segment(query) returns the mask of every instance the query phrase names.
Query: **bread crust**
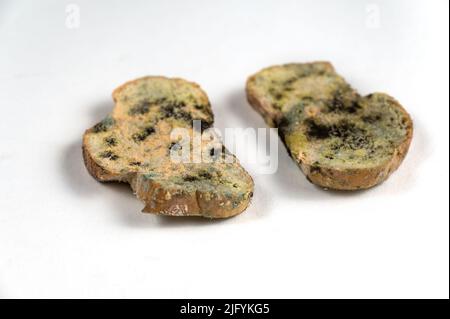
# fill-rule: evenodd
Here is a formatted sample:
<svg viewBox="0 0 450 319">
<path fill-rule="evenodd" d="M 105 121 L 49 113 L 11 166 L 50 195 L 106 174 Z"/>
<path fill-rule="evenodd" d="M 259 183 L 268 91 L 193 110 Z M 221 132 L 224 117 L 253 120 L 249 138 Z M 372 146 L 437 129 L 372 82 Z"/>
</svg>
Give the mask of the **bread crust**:
<svg viewBox="0 0 450 319">
<path fill-rule="evenodd" d="M 169 187 L 165 187 L 156 181 L 146 178 L 139 172 L 127 172 L 120 174 L 111 171 L 101 165 L 89 151 L 88 143 L 88 137 L 93 131 L 93 127 L 85 131 L 83 138 L 82 152 L 85 165 L 89 173 L 99 182 L 124 182 L 129 183 L 134 192 L 139 199 L 146 204 L 142 212 L 173 216 L 199 216 L 209 218 L 226 218 L 234 216 L 244 211 L 250 203 L 253 193 L 253 181 L 250 175 L 242 168 L 243 175 L 242 178 L 247 179 L 251 185 L 248 196 L 244 196 L 241 200 L 234 205 L 229 205 L 228 199 L 220 194 L 209 191 L 202 191 L 198 190 L 194 192 L 176 190 Z M 142 78 L 125 83 L 113 91 L 113 100 L 117 103 L 117 97 L 124 88 L 141 80 Z M 206 95 L 199 85 L 179 78 L 171 79 L 164 77 L 146 77 L 154 79 L 163 79 L 173 81 L 179 81 L 193 85 L 206 96 Z"/>
<path fill-rule="evenodd" d="M 317 167 L 306 158 L 299 156 L 295 158 L 290 151 L 284 140 L 283 136 L 280 136 L 289 154 L 297 164 L 310 182 L 321 187 L 329 189 L 349 191 L 370 188 L 379 184 L 386 180 L 400 165 L 404 159 L 407 153 L 413 137 L 413 123 L 411 117 L 401 104 L 395 101 L 395 105 L 404 116 L 407 122 L 407 131 L 405 140 L 396 148 L 392 157 L 378 166 L 367 168 L 340 169 L 332 167 Z M 276 123 L 279 123 L 283 115 L 274 108 L 269 99 L 256 93 L 250 84 L 258 73 L 257 73 L 248 78 L 246 84 L 246 94 L 248 102 L 256 111 L 262 115 L 266 123 L 271 127 L 276 127 Z M 333 66 L 328 62 L 314 62 L 311 64 L 318 63 L 324 64 L 334 71 Z M 269 67 L 263 70 L 271 69 Z"/>
</svg>

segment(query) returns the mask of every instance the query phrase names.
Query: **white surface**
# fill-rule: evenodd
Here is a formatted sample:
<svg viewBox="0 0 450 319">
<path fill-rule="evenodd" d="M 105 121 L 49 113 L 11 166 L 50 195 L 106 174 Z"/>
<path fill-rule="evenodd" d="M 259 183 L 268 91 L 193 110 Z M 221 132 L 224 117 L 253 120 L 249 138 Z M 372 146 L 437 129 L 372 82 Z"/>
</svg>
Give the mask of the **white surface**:
<svg viewBox="0 0 450 319">
<path fill-rule="evenodd" d="M 448 1 L 176 1 L 75 1 L 80 9 L 80 26 L 74 29 L 66 27 L 66 1 L 1 1 L 0 6 L 0 174 L 0 297 L 297 297 L 449 297 L 449 139 L 449 90 Z M 321 60 L 331 60 L 339 72 L 362 94 L 383 90 L 394 96 L 410 111 L 415 123 L 415 136 L 409 153 L 403 165 L 386 183 L 369 191 L 352 194 L 340 194 L 323 191 L 309 184 L 280 144 L 278 173 L 255 177 L 256 190 L 251 208 L 238 217 L 220 222 L 201 220 L 165 218 L 139 213 L 142 206 L 126 185 L 97 184 L 88 174 L 82 162 L 79 144 L 83 131 L 105 116 L 112 107 L 111 90 L 126 81 L 149 73 L 183 77 L 200 83 L 211 99 L 218 127 L 264 127 L 263 121 L 246 103 L 243 92 L 245 77 L 268 65 L 296 61 Z"/>
</svg>

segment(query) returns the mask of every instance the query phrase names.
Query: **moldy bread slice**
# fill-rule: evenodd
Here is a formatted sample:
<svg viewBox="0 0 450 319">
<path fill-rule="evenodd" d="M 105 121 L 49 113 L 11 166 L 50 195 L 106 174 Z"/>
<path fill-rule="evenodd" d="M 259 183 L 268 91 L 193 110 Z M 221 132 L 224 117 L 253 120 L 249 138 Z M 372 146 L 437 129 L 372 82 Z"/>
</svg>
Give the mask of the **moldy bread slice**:
<svg viewBox="0 0 450 319">
<path fill-rule="evenodd" d="M 377 93 L 361 96 L 340 76 L 336 73 L 332 65 L 326 62 L 291 64 L 269 67 L 248 78 L 246 89 L 248 101 L 264 118 L 267 124 L 273 127 L 278 127 L 280 136 L 292 157 L 311 182 L 325 188 L 344 190 L 352 190 L 369 188 L 386 180 L 398 167 L 407 153 L 413 134 L 413 123 L 408 113 L 395 99 L 384 93 Z"/>
<path fill-rule="evenodd" d="M 232 154 L 228 153 L 221 144 L 215 145 L 213 150 L 207 143 L 202 143 L 202 153 L 212 158 L 198 163 L 173 161 L 170 155 L 174 147 L 180 148 L 178 141 L 172 140 L 171 133 L 174 128 L 185 128 L 191 137 L 194 133 L 193 120 L 201 120 L 200 132 L 213 125 L 213 116 L 207 95 L 197 84 L 176 78 L 154 77 L 145 77 L 124 84 L 112 92 L 115 106 L 111 114 L 102 121 L 86 131 L 83 138 L 83 154 L 86 167 L 92 176 L 101 182 L 120 181 L 129 183 L 138 198 L 145 203 L 144 212 L 177 216 L 201 216 L 211 218 L 226 218 L 241 213 L 248 206 L 253 193 L 253 180 Z M 224 161 L 225 156 L 217 156 L 217 154 L 225 155 L 234 161 Z M 225 152 L 216 152 L 217 148 Z"/>
</svg>

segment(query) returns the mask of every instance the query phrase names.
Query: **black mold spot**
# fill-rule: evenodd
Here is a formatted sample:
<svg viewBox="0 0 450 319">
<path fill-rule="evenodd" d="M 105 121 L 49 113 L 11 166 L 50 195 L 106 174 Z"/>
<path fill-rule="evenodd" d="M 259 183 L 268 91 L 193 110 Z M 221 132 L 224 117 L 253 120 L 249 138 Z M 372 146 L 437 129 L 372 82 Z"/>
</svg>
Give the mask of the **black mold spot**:
<svg viewBox="0 0 450 319">
<path fill-rule="evenodd" d="M 313 164 L 310 169 L 310 173 L 312 174 L 321 173 L 321 169 L 318 165 L 320 164 L 317 162 Z"/>
<path fill-rule="evenodd" d="M 152 126 L 145 128 L 142 132 L 136 133 L 135 132 L 132 136 L 132 139 L 136 142 L 140 142 L 145 140 L 148 136 L 154 133 L 155 133 L 155 131 L 154 127 L 150 127 Z"/>
<path fill-rule="evenodd" d="M 297 80 L 297 78 L 295 77 L 291 77 L 293 78 L 290 78 L 283 82 L 283 86 L 289 86 Z"/>
<path fill-rule="evenodd" d="M 200 110 L 206 110 L 211 106 L 208 104 L 204 105 L 202 104 L 195 104 L 194 107 L 195 109 Z"/>
<path fill-rule="evenodd" d="M 174 114 L 174 106 L 172 104 L 168 104 L 161 107 L 161 109 L 162 117 L 166 118 L 167 117 L 172 117 Z"/>
<path fill-rule="evenodd" d="M 188 122 L 191 121 L 192 121 L 192 115 L 189 113 L 185 111 L 180 111 L 174 114 L 176 115 L 174 116 L 176 119 L 180 119 Z"/>
<path fill-rule="evenodd" d="M 209 121 L 201 121 L 201 129 L 202 131 L 207 129 L 211 127 L 213 123 Z"/>
<path fill-rule="evenodd" d="M 151 107 L 155 105 L 161 104 L 167 101 L 165 97 L 162 98 L 156 99 L 151 101 L 145 100 L 138 103 L 132 107 L 131 107 L 129 111 L 129 115 L 142 115 L 148 113 Z"/>
<path fill-rule="evenodd" d="M 404 126 L 408 125 L 407 124 L 407 119 L 403 117 L 401 120 L 401 124 Z"/>
<path fill-rule="evenodd" d="M 115 124 L 115 120 L 112 118 L 108 116 L 103 120 L 95 125 L 94 125 L 93 129 L 94 133 L 105 132 L 112 126 Z"/>
<path fill-rule="evenodd" d="M 331 136 L 332 128 L 329 126 L 316 123 L 315 121 L 311 119 L 307 119 L 306 122 L 308 129 L 307 133 L 309 137 L 317 139 L 323 139 L 328 138 Z"/>
<path fill-rule="evenodd" d="M 182 145 L 181 145 L 177 143 L 173 142 L 169 145 L 168 149 L 168 153 L 170 156 L 171 152 L 171 151 L 178 152 L 181 150 L 182 150 Z"/>
<path fill-rule="evenodd" d="M 369 115 L 363 116 L 362 119 L 365 123 L 373 124 L 381 120 L 382 119 L 382 115 L 380 114 L 371 114 Z"/>
<path fill-rule="evenodd" d="M 186 104 L 185 103 L 181 101 L 182 102 L 173 102 L 167 103 L 162 106 L 160 111 L 161 113 L 161 118 L 167 118 L 171 117 L 176 119 L 180 119 L 188 122 L 192 121 L 192 115 L 188 112 L 182 109 Z"/>
<path fill-rule="evenodd" d="M 279 128 L 281 128 L 288 127 L 290 122 L 288 118 L 289 117 L 284 116 L 278 121 L 277 126 Z"/>
<path fill-rule="evenodd" d="M 172 142 L 169 147 L 169 151 L 170 150 L 178 151 L 182 149 L 182 146 L 180 144 L 173 142 Z"/>
<path fill-rule="evenodd" d="M 179 110 L 187 105 L 184 101 L 171 101 L 164 98 L 160 98 L 155 100 L 149 101 L 144 101 L 140 102 L 134 106 L 129 110 L 129 115 L 138 115 L 138 114 L 142 115 L 148 113 L 152 106 L 160 105 L 160 110 L 163 118 L 170 117 L 186 117 L 187 112 Z"/>
<path fill-rule="evenodd" d="M 199 178 L 200 177 L 203 179 L 211 179 L 213 176 L 208 172 L 200 172 L 199 174 Z"/>
<path fill-rule="evenodd" d="M 370 138 L 365 130 L 354 125 L 355 124 L 342 121 L 336 124 L 330 125 L 317 124 L 314 120 L 308 119 L 306 122 L 308 129 L 307 133 L 309 138 L 316 139 L 324 139 L 329 138 L 336 137 L 342 140 L 343 142 L 341 146 L 345 146 L 350 148 L 354 150 L 364 148 L 368 148 L 372 146 L 372 142 Z"/>
<path fill-rule="evenodd" d="M 198 179 L 198 177 L 190 175 L 186 175 L 188 176 L 184 176 L 183 179 L 185 181 L 190 182 L 197 181 Z"/>
<path fill-rule="evenodd" d="M 196 129 L 198 129 L 198 125 L 194 126 L 194 120 L 200 121 L 200 131 L 203 132 L 203 131 L 212 127 L 213 121 L 209 121 L 197 119 L 191 119 L 192 121 L 192 126 Z"/>
<path fill-rule="evenodd" d="M 118 143 L 116 138 L 112 137 L 106 137 L 104 140 L 107 145 L 110 146 L 116 146 Z"/>
<path fill-rule="evenodd" d="M 130 109 L 128 113 L 130 114 L 128 115 L 135 115 L 139 114 L 142 115 L 148 113 L 150 109 L 151 104 L 148 102 L 145 101 L 141 102 L 131 108 Z"/>
<path fill-rule="evenodd" d="M 217 148 L 211 148 L 209 152 L 211 158 L 213 158 L 215 160 L 222 156 L 223 157 L 225 156 L 226 152 L 225 146 L 223 144 L 221 147 Z"/>
<path fill-rule="evenodd" d="M 283 93 L 273 87 L 272 87 L 268 89 L 269 94 L 276 100 L 278 101 L 282 99 L 283 97 Z"/>
<path fill-rule="evenodd" d="M 103 158 L 108 159 L 114 161 L 118 159 L 119 157 L 119 156 L 110 151 L 107 151 L 100 153 L 100 157 Z"/>
<path fill-rule="evenodd" d="M 329 110 L 332 112 L 342 111 L 343 110 L 345 106 L 341 96 L 340 94 L 336 94 L 329 105 Z"/>
<path fill-rule="evenodd" d="M 282 105 L 279 103 L 275 102 L 274 104 L 273 102 L 273 106 L 276 110 L 277 109 L 281 110 L 282 109 Z"/>
<path fill-rule="evenodd" d="M 344 98 L 341 92 L 337 91 L 339 92 L 336 92 L 333 98 L 329 103 L 328 101 L 328 108 L 330 112 L 343 112 L 353 114 L 351 113 L 356 113 L 361 107 L 358 102 L 357 100 L 347 101 Z"/>
<path fill-rule="evenodd" d="M 351 106 L 345 109 L 348 113 L 356 113 L 360 108 L 361 110 L 361 107 L 357 101 L 353 101 L 351 104 Z"/>
</svg>

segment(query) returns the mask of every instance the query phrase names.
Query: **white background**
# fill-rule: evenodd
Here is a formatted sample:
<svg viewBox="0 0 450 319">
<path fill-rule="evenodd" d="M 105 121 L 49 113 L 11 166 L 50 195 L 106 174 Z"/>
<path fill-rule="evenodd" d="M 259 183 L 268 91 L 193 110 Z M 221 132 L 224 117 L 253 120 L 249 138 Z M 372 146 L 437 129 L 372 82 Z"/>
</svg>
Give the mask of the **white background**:
<svg viewBox="0 0 450 319">
<path fill-rule="evenodd" d="M 449 90 L 449 1 L 73 1 L 80 10 L 79 27 L 66 13 L 67 1 L 2 1 L 0 5 L 0 189 L 0 297 L 224 297 L 348 298 L 449 297 Z M 142 207 L 127 185 L 101 184 L 89 176 L 83 164 L 80 150 L 83 131 L 104 117 L 112 108 L 111 91 L 123 82 L 144 75 L 178 76 L 198 82 L 209 95 L 216 117 L 216 127 L 265 127 L 261 118 L 246 103 L 243 91 L 246 77 L 264 67 L 274 64 L 328 59 L 345 78 L 363 94 L 381 90 L 395 96 L 411 113 L 415 126 L 415 133 L 409 154 L 401 167 L 385 184 L 368 191 L 345 194 L 322 190 L 309 184 L 280 144 L 278 173 L 254 176 L 256 187 L 254 201 L 245 213 L 225 221 L 171 218 L 139 213 Z"/>
</svg>

